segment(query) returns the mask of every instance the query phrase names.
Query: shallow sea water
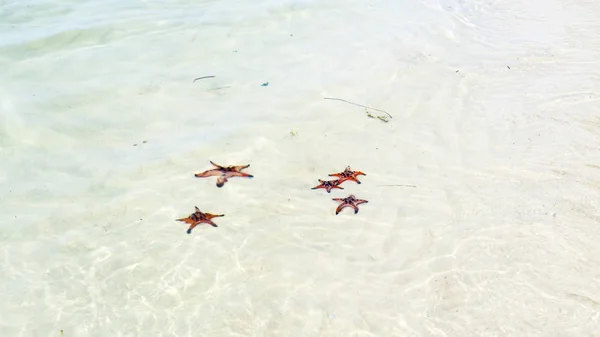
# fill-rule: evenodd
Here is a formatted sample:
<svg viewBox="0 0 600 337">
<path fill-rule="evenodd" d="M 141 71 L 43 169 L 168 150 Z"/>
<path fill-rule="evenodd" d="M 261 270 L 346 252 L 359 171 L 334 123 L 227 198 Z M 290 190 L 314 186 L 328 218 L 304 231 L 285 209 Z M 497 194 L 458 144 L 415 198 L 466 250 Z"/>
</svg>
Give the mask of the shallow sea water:
<svg viewBox="0 0 600 337">
<path fill-rule="evenodd" d="M 600 202 L 599 33 L 598 4 L 590 1 L 388 1 L 1 1 L 0 5 L 0 245 L 0 336 L 460 336 L 600 336 Z M 215 188 L 215 179 L 196 179 L 193 174 L 210 168 L 209 160 L 225 165 L 249 164 L 253 179 L 232 178 L 223 188 Z M 348 166 L 366 172 L 361 185 L 346 181 L 343 190 L 310 190 L 318 181 Z M 219 227 L 199 226 L 188 236 L 185 224 L 173 220 L 192 213 L 194 208 L 226 215 L 215 220 Z M 350 194 L 369 201 L 354 215 L 348 208 L 336 216 L 334 199 Z M 387 122 L 367 116 L 387 116 L 376 108 L 390 113 Z"/>
</svg>

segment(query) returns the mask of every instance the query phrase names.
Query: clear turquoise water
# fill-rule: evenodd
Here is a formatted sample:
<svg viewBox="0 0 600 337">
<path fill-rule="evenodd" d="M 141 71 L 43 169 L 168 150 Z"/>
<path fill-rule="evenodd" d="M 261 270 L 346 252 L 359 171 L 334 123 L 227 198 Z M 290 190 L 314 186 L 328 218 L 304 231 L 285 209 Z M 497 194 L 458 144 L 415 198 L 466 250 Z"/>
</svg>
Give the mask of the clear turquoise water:
<svg viewBox="0 0 600 337">
<path fill-rule="evenodd" d="M 586 2 L 381 1 L 2 1 L 0 7 L 0 336 L 587 336 L 598 332 L 597 229 L 598 82 L 597 4 Z M 232 180 L 221 190 L 212 181 L 195 179 L 192 174 L 210 168 L 208 160 L 224 164 L 250 164 L 254 180 Z M 362 184 L 345 184 L 345 190 L 328 193 L 310 190 L 318 180 L 347 166 L 367 172 Z M 200 226 L 190 236 L 176 219 L 191 213 L 196 205 L 210 212 L 225 213 L 217 229 Z M 346 193 L 370 200 L 359 213 L 334 215 L 335 204 L 329 199 Z M 386 110 L 394 116 L 389 123 L 367 118 L 363 108 L 322 98 L 335 97 Z M 192 82 L 197 77 L 210 75 L 214 78 Z"/>
</svg>

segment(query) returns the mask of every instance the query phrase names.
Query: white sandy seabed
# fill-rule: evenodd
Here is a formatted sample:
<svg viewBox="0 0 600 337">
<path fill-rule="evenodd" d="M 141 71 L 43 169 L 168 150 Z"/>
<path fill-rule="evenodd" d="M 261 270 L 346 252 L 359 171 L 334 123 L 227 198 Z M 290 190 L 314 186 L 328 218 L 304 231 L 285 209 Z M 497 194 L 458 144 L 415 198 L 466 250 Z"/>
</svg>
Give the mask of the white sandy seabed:
<svg viewBox="0 0 600 337">
<path fill-rule="evenodd" d="M 182 1 L 6 2 L 0 6 L 0 110 L 1 202 L 0 327 L 1 336 L 111 337 L 194 336 L 537 336 L 600 337 L 600 101 L 600 3 L 596 1 L 251 1 Z M 196 179 L 192 174 L 210 168 L 209 160 L 225 165 L 249 164 L 253 179 L 233 178 L 220 190 L 213 179 Z M 349 181 L 330 193 L 310 188 L 347 166 L 366 173 L 360 185 Z M 173 220 L 193 213 L 193 208 L 226 215 L 215 220 L 220 227 L 200 226 L 187 236 L 187 225 Z M 355 215 L 349 208 L 336 216 L 334 198 L 351 194 L 370 201 Z M 337 98 L 389 112 L 388 122 L 366 116 L 385 113 L 326 98 Z M 192 82 L 195 77 L 216 76 Z"/>
</svg>

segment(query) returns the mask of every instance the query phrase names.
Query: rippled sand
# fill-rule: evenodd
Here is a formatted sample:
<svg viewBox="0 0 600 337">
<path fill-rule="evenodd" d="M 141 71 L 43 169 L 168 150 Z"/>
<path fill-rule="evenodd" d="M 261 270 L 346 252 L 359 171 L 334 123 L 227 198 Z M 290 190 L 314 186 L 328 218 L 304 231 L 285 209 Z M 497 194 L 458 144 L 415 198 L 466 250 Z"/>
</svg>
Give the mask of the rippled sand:
<svg viewBox="0 0 600 337">
<path fill-rule="evenodd" d="M 599 142 L 600 35 L 599 3 L 550 1 L 252 1 L 59 1 L 6 1 L 0 4 L 0 241 L 0 331 L 2 336 L 145 336 L 484 336 L 599 336 L 600 287 Z M 233 178 L 222 188 L 215 187 L 215 179 L 196 179 L 193 174 L 211 168 L 209 160 L 224 165 L 250 164 L 251 179 Z M 343 190 L 310 190 L 318 181 L 349 166 L 367 173 L 360 184 L 345 181 Z M 188 236 L 186 224 L 174 220 L 191 214 L 195 208 L 225 216 L 214 220 L 220 227 L 199 226 Z M 356 215 L 348 208 L 336 216 L 334 199 L 351 194 L 368 201 Z"/>
</svg>

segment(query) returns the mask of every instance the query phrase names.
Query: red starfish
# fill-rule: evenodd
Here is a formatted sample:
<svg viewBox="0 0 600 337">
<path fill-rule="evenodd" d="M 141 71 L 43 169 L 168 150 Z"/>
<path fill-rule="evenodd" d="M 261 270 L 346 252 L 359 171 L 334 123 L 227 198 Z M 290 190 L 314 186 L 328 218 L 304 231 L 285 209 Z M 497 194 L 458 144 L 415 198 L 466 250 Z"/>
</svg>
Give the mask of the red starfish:
<svg viewBox="0 0 600 337">
<path fill-rule="evenodd" d="M 357 182 L 358 184 L 362 184 L 361 183 L 357 178 L 357 176 L 362 175 L 366 176 L 366 174 L 360 171 L 352 171 L 349 165 L 342 173 L 329 174 L 329 176 L 334 176 L 340 178 L 340 183 L 349 180 Z"/>
<path fill-rule="evenodd" d="M 319 179 L 320 185 L 314 187 L 311 189 L 315 189 L 322 188 L 326 189 L 328 193 L 330 193 L 331 189 L 335 188 L 342 189 L 344 189 L 338 185 L 340 185 L 342 181 L 338 180 L 326 181 Z"/>
<path fill-rule="evenodd" d="M 229 166 L 225 167 L 216 164 L 211 161 L 209 162 L 217 168 L 209 170 L 199 173 L 194 176 L 200 178 L 213 176 L 218 176 L 216 187 L 222 187 L 228 180 L 228 178 L 235 177 L 245 177 L 252 178 L 253 176 L 249 174 L 240 171 L 248 167 L 251 165 Z"/>
<path fill-rule="evenodd" d="M 345 198 L 333 198 L 333 200 L 340 202 L 342 203 L 337 207 L 336 211 L 336 215 L 340 213 L 341 210 L 345 207 L 352 207 L 354 210 L 354 214 L 358 213 L 359 209 L 358 209 L 357 205 L 368 202 L 367 200 L 357 199 L 356 199 L 354 195 L 351 195 Z"/>
<path fill-rule="evenodd" d="M 209 224 L 214 227 L 218 227 L 212 220 L 213 218 L 218 217 L 223 217 L 223 214 L 216 214 L 204 213 L 199 210 L 198 207 L 195 207 L 195 212 L 189 216 L 185 218 L 176 219 L 176 221 L 186 222 L 191 225 L 187 231 L 187 234 L 191 234 L 192 229 L 201 223 L 205 223 Z"/>
</svg>

